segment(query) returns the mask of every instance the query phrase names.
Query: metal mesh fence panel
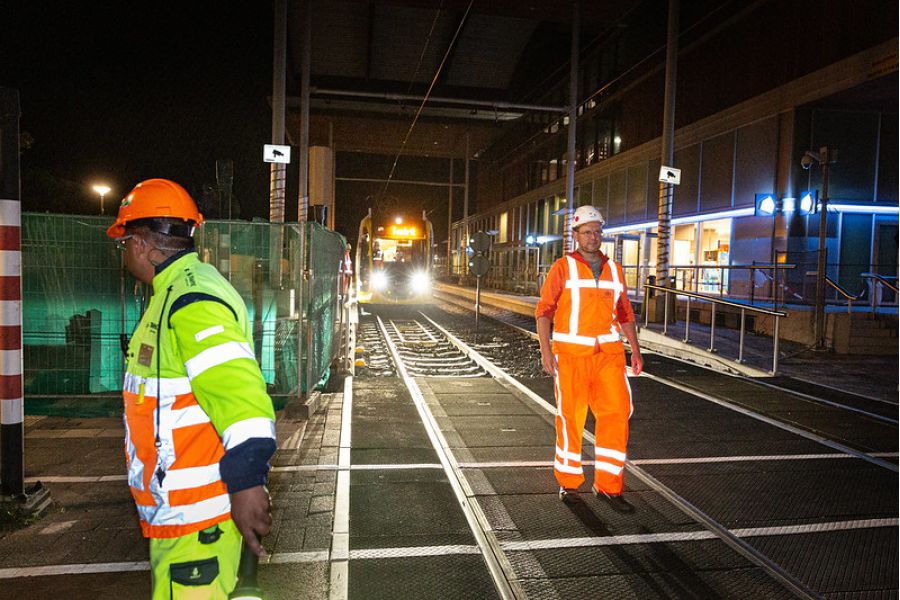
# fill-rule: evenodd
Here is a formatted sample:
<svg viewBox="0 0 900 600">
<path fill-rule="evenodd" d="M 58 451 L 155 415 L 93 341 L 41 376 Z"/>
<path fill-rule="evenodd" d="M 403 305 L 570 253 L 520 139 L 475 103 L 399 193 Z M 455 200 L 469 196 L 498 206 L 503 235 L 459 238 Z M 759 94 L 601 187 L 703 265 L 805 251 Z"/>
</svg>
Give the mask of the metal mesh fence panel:
<svg viewBox="0 0 900 600">
<path fill-rule="evenodd" d="M 151 291 L 125 271 L 121 256 L 104 232 L 113 220 L 107 217 L 37 214 L 22 214 L 23 333 L 26 411 L 32 414 L 98 415 L 120 413 L 119 393 L 124 371 L 122 343 L 135 328 Z M 333 353 L 335 329 L 339 265 L 346 244 L 342 236 L 313 224 L 306 224 L 308 235 L 302 236 L 299 224 L 273 225 L 265 222 L 209 221 L 196 231 L 196 246 L 201 259 L 215 266 L 232 284 L 246 303 L 253 326 L 254 349 L 277 409 L 292 395 L 307 392 L 306 380 L 316 385 L 326 380 Z M 305 236 L 311 257 L 307 277 L 301 272 L 301 242 Z"/>
<path fill-rule="evenodd" d="M 308 249 L 310 277 L 309 282 L 309 293 L 303 297 L 308 299 L 306 321 L 310 324 L 308 350 L 313 359 L 308 362 L 307 376 L 304 381 L 313 381 L 315 386 L 324 383 L 329 375 L 328 370 L 339 348 L 338 339 L 342 312 L 339 307 L 341 287 L 341 264 L 344 256 L 345 240 L 315 223 L 308 223 Z"/>
</svg>

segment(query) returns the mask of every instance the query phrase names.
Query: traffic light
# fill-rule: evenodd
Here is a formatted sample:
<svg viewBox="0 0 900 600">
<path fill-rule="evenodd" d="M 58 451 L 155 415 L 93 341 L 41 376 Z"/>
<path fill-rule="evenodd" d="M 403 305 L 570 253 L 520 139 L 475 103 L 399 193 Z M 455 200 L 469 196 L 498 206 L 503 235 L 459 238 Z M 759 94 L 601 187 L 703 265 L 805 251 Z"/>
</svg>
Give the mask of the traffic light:
<svg viewBox="0 0 900 600">
<path fill-rule="evenodd" d="M 479 278 L 486 275 L 491 266 L 490 261 L 486 255 L 490 248 L 491 242 L 490 236 L 486 233 L 480 231 L 473 234 L 469 239 L 469 248 L 475 253 L 468 261 L 469 271 L 474 274 Z"/>
</svg>

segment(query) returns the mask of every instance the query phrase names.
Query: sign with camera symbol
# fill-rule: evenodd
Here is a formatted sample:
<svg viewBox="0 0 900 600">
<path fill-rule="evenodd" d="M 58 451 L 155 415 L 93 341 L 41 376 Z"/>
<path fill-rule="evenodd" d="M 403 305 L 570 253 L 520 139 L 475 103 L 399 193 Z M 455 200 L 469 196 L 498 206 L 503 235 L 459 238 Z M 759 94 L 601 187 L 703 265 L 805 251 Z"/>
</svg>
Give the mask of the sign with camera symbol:
<svg viewBox="0 0 900 600">
<path fill-rule="evenodd" d="M 290 163 L 290 146 L 286 145 L 280 145 L 266 144 L 264 147 L 263 160 L 267 163 L 282 163 L 286 164 Z"/>
<path fill-rule="evenodd" d="M 659 174 L 659 181 L 663 183 L 668 183 L 674 185 L 679 185 L 681 180 L 681 171 L 680 169 L 668 166 L 661 166 Z"/>
</svg>

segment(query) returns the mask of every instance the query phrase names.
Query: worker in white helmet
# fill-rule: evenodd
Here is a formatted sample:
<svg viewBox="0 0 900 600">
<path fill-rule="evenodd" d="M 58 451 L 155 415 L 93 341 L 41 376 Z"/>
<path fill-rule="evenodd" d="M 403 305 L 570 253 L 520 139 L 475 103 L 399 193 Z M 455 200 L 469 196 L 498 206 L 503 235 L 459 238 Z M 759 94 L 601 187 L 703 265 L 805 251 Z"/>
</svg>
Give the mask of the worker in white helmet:
<svg viewBox="0 0 900 600">
<path fill-rule="evenodd" d="M 543 370 L 555 378 L 556 414 L 556 449 L 554 473 L 560 486 L 559 495 L 564 502 L 572 502 L 585 479 L 582 466 L 582 436 L 588 408 L 594 413 L 596 424 L 594 494 L 619 513 L 631 513 L 635 509 L 623 496 L 628 424 L 633 409 L 630 385 L 627 380 L 623 334 L 631 347 L 631 370 L 635 376 L 641 373 L 643 364 L 622 267 L 601 252 L 603 216 L 595 206 L 581 206 L 574 213 L 572 227 L 577 249 L 557 260 L 552 266 L 541 289 L 541 297 L 535 312 L 540 344 Z"/>
</svg>

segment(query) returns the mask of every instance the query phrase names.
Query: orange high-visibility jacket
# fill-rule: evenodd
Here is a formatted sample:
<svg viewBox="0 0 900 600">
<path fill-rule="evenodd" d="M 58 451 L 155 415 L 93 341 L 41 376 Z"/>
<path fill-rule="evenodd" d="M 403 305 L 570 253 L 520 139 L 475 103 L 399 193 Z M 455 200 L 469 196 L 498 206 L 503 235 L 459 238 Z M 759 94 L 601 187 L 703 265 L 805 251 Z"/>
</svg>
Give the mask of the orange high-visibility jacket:
<svg viewBox="0 0 900 600">
<path fill-rule="evenodd" d="M 553 352 L 586 356 L 601 351 L 615 353 L 625 352 L 621 340 L 619 323 L 633 322 L 634 319 L 621 266 L 601 254 L 603 264 L 599 280 L 595 279 L 591 267 L 578 251 L 574 251 L 557 260 L 548 274 L 541 291 L 541 298 L 537 305 L 535 316 L 552 318 L 554 323 L 552 336 Z"/>
</svg>

